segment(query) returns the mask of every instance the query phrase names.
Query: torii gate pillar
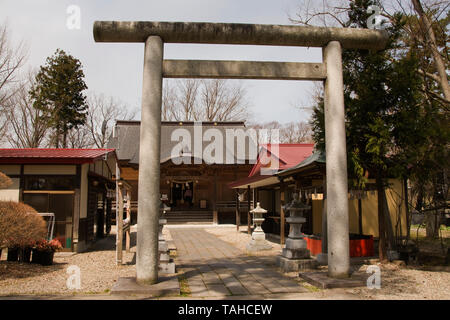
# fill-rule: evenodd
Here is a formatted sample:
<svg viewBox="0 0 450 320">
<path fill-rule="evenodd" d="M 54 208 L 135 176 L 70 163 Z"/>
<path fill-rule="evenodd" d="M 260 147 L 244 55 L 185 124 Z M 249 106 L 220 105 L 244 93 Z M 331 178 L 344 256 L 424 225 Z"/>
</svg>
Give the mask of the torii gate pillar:
<svg viewBox="0 0 450 320">
<path fill-rule="evenodd" d="M 326 159 L 327 227 L 328 255 L 328 276 L 335 278 L 344 278 L 349 276 L 350 270 L 349 243 L 348 193 L 347 168 L 346 138 L 345 127 L 344 92 L 342 62 L 342 53 L 341 44 L 337 41 L 330 41 L 323 50 L 323 60 L 326 65 L 327 73 L 327 77 L 324 83 L 325 129 Z"/>
<path fill-rule="evenodd" d="M 161 126 L 162 84 L 163 42 L 159 36 L 149 36 L 145 43 L 142 100 L 140 135 L 139 164 L 139 183 L 137 241 L 136 266 L 136 279 L 139 284 L 155 284 L 158 279 L 158 236 L 160 201 L 160 160 Z"/>
</svg>

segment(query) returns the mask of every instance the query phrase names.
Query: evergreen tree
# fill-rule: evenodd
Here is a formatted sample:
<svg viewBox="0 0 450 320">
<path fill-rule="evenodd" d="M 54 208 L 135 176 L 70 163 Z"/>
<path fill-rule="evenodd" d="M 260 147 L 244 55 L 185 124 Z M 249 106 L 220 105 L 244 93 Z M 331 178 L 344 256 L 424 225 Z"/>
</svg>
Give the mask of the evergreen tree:
<svg viewBox="0 0 450 320">
<path fill-rule="evenodd" d="M 419 119 L 413 115 L 407 121 L 402 118 L 412 113 L 411 109 L 420 102 L 419 90 L 421 82 L 416 72 L 417 68 L 417 60 L 414 55 L 406 53 L 400 46 L 402 15 L 396 15 L 394 23 L 386 29 L 390 36 L 387 48 L 382 51 L 358 50 L 343 50 L 344 90 L 348 161 L 348 165 L 350 176 L 356 183 L 357 187 L 364 188 L 367 177 L 375 178 L 378 194 L 379 250 L 380 260 L 386 260 L 386 249 L 393 246 L 392 236 L 386 228 L 387 222 L 385 218 L 389 217 L 385 203 L 385 191 L 388 176 L 392 176 L 394 165 L 394 158 L 400 151 L 399 144 L 408 145 L 407 140 L 416 134 L 423 135 L 422 131 L 417 132 Z M 367 21 L 370 15 L 367 11 L 368 6 L 376 4 L 373 0 L 357 0 L 350 3 L 350 9 L 346 27 L 367 28 Z M 323 102 L 319 100 L 314 112 L 312 124 L 315 129 L 315 138 L 319 148 L 324 148 L 324 135 Z"/>
<path fill-rule="evenodd" d="M 53 56 L 47 58 L 46 65 L 41 66 L 40 70 L 36 77 L 36 83 L 29 93 L 34 100 L 34 107 L 44 112 L 49 122 L 49 126 L 55 130 L 55 137 L 54 142 L 56 148 L 67 146 L 67 135 L 70 130 L 85 124 L 87 107 L 86 102 L 86 97 L 82 92 L 88 88 L 84 81 L 84 74 L 80 61 L 62 50 L 58 49 Z"/>
</svg>

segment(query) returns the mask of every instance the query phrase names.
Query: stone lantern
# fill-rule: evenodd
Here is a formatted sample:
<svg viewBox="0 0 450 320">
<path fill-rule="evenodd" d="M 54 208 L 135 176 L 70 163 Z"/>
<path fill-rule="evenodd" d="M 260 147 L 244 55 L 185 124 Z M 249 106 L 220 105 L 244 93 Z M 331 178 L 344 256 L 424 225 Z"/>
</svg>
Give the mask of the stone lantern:
<svg viewBox="0 0 450 320">
<path fill-rule="evenodd" d="M 306 218 L 304 216 L 304 212 L 311 209 L 311 207 L 302 203 L 298 198 L 298 194 L 295 192 L 292 202 L 284 206 L 284 210 L 289 213 L 289 217 L 285 221 L 290 224 L 290 231 L 286 243 L 285 248 L 283 248 L 281 256 L 277 256 L 277 265 L 285 272 L 297 271 L 305 269 L 315 268 L 316 264 L 316 261 L 310 258 L 310 252 L 307 248 L 307 243 L 301 231 L 302 225 L 306 222 Z"/>
<path fill-rule="evenodd" d="M 264 250 L 268 250 L 273 247 L 267 242 L 265 238 L 265 234 L 261 226 L 265 218 L 262 216 L 268 211 L 260 207 L 260 203 L 258 201 L 256 208 L 250 211 L 253 215 L 253 222 L 256 226 L 252 234 L 252 238 L 247 246 L 247 250 L 251 252 L 259 251 Z"/>
<path fill-rule="evenodd" d="M 171 274 L 175 273 L 175 264 L 170 257 L 170 253 L 168 245 L 163 236 L 162 231 L 164 226 L 167 222 L 167 219 L 164 218 L 166 212 L 171 210 L 171 208 L 161 201 L 160 206 L 159 232 L 158 237 L 159 264 L 159 271 L 162 273 Z"/>
</svg>

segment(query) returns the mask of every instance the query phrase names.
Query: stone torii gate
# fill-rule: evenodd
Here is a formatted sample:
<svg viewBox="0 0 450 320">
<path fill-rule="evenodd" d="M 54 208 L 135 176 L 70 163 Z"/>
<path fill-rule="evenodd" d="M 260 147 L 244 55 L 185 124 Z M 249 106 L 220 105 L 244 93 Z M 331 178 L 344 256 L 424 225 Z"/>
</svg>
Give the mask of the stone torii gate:
<svg viewBox="0 0 450 320">
<path fill-rule="evenodd" d="M 328 276 L 336 278 L 349 277 L 350 261 L 349 255 L 348 192 L 342 63 L 342 48 L 382 50 L 388 41 L 387 34 L 381 30 L 292 26 L 217 23 L 145 22 L 96 21 L 94 25 L 94 37 L 96 42 L 145 42 L 144 65 L 140 135 L 137 248 L 136 279 L 139 284 L 155 284 L 158 280 L 158 225 L 160 202 L 160 148 L 161 126 L 162 78 L 219 78 L 242 79 L 303 80 L 325 81 L 325 121 L 327 162 L 326 166 L 327 190 Z M 323 47 L 323 63 L 213 61 L 164 60 L 163 52 L 164 43 L 188 43 Z"/>
</svg>

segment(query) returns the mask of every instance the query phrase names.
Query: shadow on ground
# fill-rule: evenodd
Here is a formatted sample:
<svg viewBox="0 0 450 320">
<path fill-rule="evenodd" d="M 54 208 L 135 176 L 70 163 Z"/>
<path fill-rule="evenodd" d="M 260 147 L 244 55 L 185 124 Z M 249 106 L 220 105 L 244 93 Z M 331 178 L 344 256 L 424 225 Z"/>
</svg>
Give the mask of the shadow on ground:
<svg viewBox="0 0 450 320">
<path fill-rule="evenodd" d="M 53 265 L 47 266 L 43 266 L 39 264 L 31 263 L 12 262 L 4 261 L 0 261 L 0 281 L 10 279 L 19 279 L 37 277 L 44 274 L 49 273 L 55 272 L 60 270 L 66 268 L 67 263 L 60 263 L 54 262 Z"/>
</svg>

